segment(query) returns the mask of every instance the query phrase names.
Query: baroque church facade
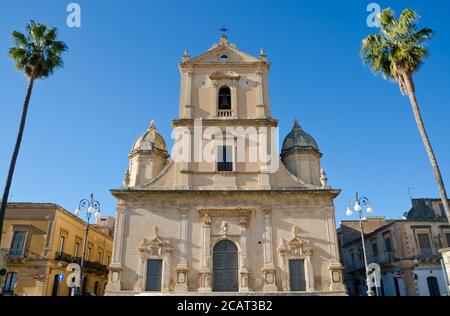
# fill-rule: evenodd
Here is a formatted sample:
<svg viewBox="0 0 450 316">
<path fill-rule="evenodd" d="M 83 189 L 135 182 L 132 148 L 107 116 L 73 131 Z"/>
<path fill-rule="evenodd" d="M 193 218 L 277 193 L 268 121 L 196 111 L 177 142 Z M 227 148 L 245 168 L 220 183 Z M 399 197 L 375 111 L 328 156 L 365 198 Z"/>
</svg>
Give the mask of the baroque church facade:
<svg viewBox="0 0 450 316">
<path fill-rule="evenodd" d="M 268 77 L 271 64 L 263 50 L 257 58 L 242 52 L 223 35 L 218 42 L 202 55 L 192 58 L 185 52 L 179 65 L 181 80 L 179 117 L 172 122 L 175 134 L 173 151 L 169 153 L 165 140 L 158 132 L 155 123 L 134 142 L 129 157 L 129 167 L 125 175 L 122 188 L 111 191 L 117 202 L 117 217 L 109 278 L 106 295 L 150 295 L 217 292 L 314 294 L 319 295 L 344 295 L 345 291 L 339 255 L 333 200 L 341 192 L 328 186 L 325 173 L 320 166 L 321 153 L 315 140 L 301 128 L 296 120 L 292 130 L 283 141 L 281 155 L 279 155 L 276 131 L 279 122 L 271 116 Z"/>
</svg>

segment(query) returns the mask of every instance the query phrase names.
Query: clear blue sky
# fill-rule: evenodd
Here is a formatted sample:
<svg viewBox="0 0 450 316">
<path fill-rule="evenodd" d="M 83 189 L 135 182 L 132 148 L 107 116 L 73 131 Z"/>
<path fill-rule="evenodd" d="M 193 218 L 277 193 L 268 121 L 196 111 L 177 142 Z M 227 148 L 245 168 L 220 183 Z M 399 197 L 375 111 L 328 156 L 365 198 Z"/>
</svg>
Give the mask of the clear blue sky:
<svg viewBox="0 0 450 316">
<path fill-rule="evenodd" d="M 133 141 L 148 127 L 151 119 L 155 119 L 159 130 L 169 141 L 172 121 L 177 116 L 179 87 L 178 62 L 186 47 L 193 56 L 202 53 L 218 40 L 220 26 L 224 24 L 231 29 L 229 39 L 243 50 L 256 56 L 261 47 L 265 48 L 273 64 L 270 76 L 272 115 L 280 120 L 280 134 L 283 138 L 292 128 L 294 117 L 298 117 L 302 126 L 315 137 L 324 155 L 322 161 L 331 185 L 343 191 L 336 201 L 337 221 L 345 218 L 346 203 L 357 190 L 368 196 L 376 208 L 376 215 L 397 218 L 409 209 L 408 187 L 414 187 L 413 197 L 438 197 L 435 181 L 412 115 L 408 99 L 399 93 L 398 86 L 373 76 L 361 63 L 358 55 L 361 38 L 377 30 L 366 26 L 366 6 L 370 1 L 193 1 L 78 1 L 82 10 L 82 28 L 72 30 L 66 26 L 66 6 L 70 1 L 1 1 L 0 9 L 0 183 L 3 188 L 19 122 L 21 109 L 27 82 L 6 55 L 11 44 L 10 34 L 12 30 L 22 30 L 29 19 L 60 28 L 60 37 L 71 49 L 65 59 L 65 67 L 49 79 L 37 83 L 32 97 L 27 125 L 10 196 L 10 201 L 55 202 L 70 210 L 74 210 L 80 200 L 93 192 L 102 205 L 104 213 L 114 214 L 115 202 L 108 189 L 120 187 L 123 174 L 128 165 L 127 156 Z M 398 13 L 407 6 L 416 10 L 423 16 L 421 25 L 433 28 L 438 33 L 430 45 L 431 55 L 416 77 L 417 90 L 425 121 L 446 182 L 450 187 L 450 88 L 450 18 L 450 3 L 446 1 L 378 1 L 382 7 L 391 6 Z"/>
</svg>

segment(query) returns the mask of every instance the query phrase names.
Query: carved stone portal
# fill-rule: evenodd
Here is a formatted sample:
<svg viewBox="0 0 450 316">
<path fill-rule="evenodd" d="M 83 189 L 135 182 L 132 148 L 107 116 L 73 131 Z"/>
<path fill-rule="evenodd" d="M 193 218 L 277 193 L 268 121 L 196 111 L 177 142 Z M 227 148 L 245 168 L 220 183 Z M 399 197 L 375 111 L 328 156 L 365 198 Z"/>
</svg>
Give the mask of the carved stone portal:
<svg viewBox="0 0 450 316">
<path fill-rule="evenodd" d="M 162 270 L 161 289 L 164 293 L 170 291 L 170 278 L 171 256 L 175 248 L 168 242 L 160 238 L 159 233 L 159 229 L 155 226 L 153 234 L 153 239 L 150 241 L 144 238 L 141 242 L 138 249 L 139 255 L 139 275 L 137 289 L 139 291 L 146 291 L 147 260 L 152 259 L 158 259 L 162 260 Z"/>
</svg>

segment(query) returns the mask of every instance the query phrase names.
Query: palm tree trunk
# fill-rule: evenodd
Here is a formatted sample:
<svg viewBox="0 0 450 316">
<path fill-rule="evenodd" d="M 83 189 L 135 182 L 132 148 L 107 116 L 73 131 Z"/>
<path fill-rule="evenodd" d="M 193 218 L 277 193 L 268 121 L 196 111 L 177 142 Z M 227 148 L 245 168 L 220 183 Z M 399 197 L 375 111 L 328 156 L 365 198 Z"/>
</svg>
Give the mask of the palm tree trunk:
<svg viewBox="0 0 450 316">
<path fill-rule="evenodd" d="M 403 76 L 407 91 L 413 111 L 416 122 L 426 150 L 435 176 L 438 187 L 439 192 L 444 208 L 448 220 L 450 223 L 450 208 L 448 199 L 438 163 L 433 150 L 429 139 L 426 131 L 424 125 L 415 93 L 415 89 L 413 80 L 412 75 L 403 73 Z"/>
<path fill-rule="evenodd" d="M 23 106 L 21 120 L 16 142 L 11 161 L 7 178 L 1 202 L 0 213 L 0 243 L 1 239 L 3 230 L 3 224 L 7 205 L 9 193 L 12 181 L 16 163 L 20 147 L 25 126 L 29 103 L 35 79 L 31 76 L 29 83 L 25 100 Z"/>
</svg>

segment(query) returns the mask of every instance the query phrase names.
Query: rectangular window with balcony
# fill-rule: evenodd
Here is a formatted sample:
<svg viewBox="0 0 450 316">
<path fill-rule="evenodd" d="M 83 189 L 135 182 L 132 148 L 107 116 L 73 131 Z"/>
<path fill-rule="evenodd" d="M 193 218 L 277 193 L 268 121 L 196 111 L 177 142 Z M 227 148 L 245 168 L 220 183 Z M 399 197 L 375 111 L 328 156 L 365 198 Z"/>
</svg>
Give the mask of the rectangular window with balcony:
<svg viewBox="0 0 450 316">
<path fill-rule="evenodd" d="M 79 257 L 79 250 L 80 244 L 77 240 L 77 242 L 75 242 L 74 253 L 74 257 L 77 258 Z"/>
<path fill-rule="evenodd" d="M 372 252 L 374 257 L 378 257 L 378 246 L 376 242 L 377 241 L 373 241 L 372 244 Z"/>
<path fill-rule="evenodd" d="M 392 245 L 392 241 L 390 237 L 386 237 L 384 238 L 386 251 L 388 253 L 392 253 L 393 249 Z"/>
<path fill-rule="evenodd" d="M 13 234 L 13 236 L 11 246 L 9 253 L 10 256 L 13 257 L 18 258 L 22 258 L 24 255 L 25 246 L 26 242 L 27 231 L 25 230 L 15 230 Z"/>
<path fill-rule="evenodd" d="M 102 263 L 103 257 L 103 252 L 100 248 L 98 251 L 97 260 L 98 263 Z"/>
<path fill-rule="evenodd" d="M 58 253 L 63 254 L 61 253 L 65 253 L 64 252 L 65 237 L 64 236 L 60 236 L 58 247 Z"/>
<path fill-rule="evenodd" d="M 417 234 L 417 237 L 421 254 L 423 256 L 432 256 L 432 249 L 430 239 L 428 234 Z"/>
<path fill-rule="evenodd" d="M 218 146 L 217 149 L 217 154 L 218 152 L 217 159 L 217 170 L 219 171 L 223 171 L 227 172 L 229 171 L 233 171 L 232 146 Z"/>
<path fill-rule="evenodd" d="M 86 253 L 86 257 L 85 260 L 89 261 L 91 256 L 91 252 L 92 248 L 90 247 L 89 246 Z"/>
</svg>

